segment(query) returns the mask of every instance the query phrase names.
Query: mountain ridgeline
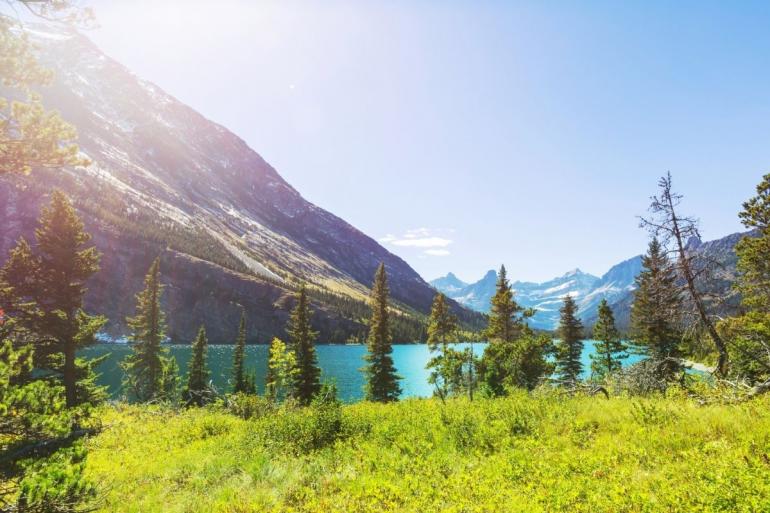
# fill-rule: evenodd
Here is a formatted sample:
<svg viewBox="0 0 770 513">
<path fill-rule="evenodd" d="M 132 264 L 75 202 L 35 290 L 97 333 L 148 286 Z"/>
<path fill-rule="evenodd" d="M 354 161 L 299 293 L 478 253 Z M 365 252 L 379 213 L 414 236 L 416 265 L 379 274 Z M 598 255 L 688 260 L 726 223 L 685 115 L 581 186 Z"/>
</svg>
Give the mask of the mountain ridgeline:
<svg viewBox="0 0 770 513">
<path fill-rule="evenodd" d="M 599 303 L 606 298 L 614 313 L 618 327 L 625 330 L 629 327 L 631 305 L 635 288 L 635 280 L 642 268 L 641 256 L 636 256 L 615 265 L 602 276 L 598 277 L 576 269 L 546 282 L 540 283 L 517 281 L 512 283 L 516 301 L 522 306 L 536 309 L 536 314 L 529 321 L 533 328 L 544 330 L 555 330 L 559 322 L 559 311 L 565 295 L 570 295 L 578 305 L 579 316 L 586 326 L 591 326 L 595 323 Z M 704 259 L 717 263 L 708 282 L 702 285 L 707 291 L 720 298 L 720 304 L 715 306 L 720 312 L 731 313 L 737 307 L 738 299 L 732 289 L 736 273 L 736 263 L 735 246 L 746 233 L 736 233 L 717 240 L 706 242 L 693 239 L 688 242 L 688 250 Z M 434 287 L 451 298 L 479 312 L 488 312 L 491 298 L 495 291 L 497 273 L 491 269 L 481 280 L 471 284 L 463 282 L 452 273 L 430 282 Z"/>
<path fill-rule="evenodd" d="M 85 168 L 50 171 L 43 169 L 26 176 L 0 178 L 0 215 L 5 220 L 0 239 L 1 261 L 20 236 L 32 241 L 36 220 L 53 187 L 70 195 L 102 255 L 101 269 L 90 284 L 85 308 L 108 316 L 107 335 L 116 338 L 126 335 L 125 316 L 133 314 L 134 297 L 151 262 L 160 255 L 171 341 L 190 342 L 200 324 L 205 322 L 211 342 L 233 342 L 242 308 L 249 314 L 248 342 L 268 342 L 272 336 L 282 336 L 295 289 L 304 281 L 316 313 L 312 320 L 322 342 L 361 341 L 365 333 L 369 291 L 378 264 L 385 263 L 395 310 L 394 335 L 400 343 L 424 338 L 424 316 L 429 312 L 434 291 L 407 263 L 343 220 L 307 201 L 244 141 L 110 59 L 82 34 L 39 26 L 29 33 L 43 64 L 55 72 L 54 84 L 40 89 L 43 100 L 77 128 L 81 153 L 92 162 Z M 484 317 L 452 301 L 451 308 L 467 329 L 479 329 Z"/>
</svg>

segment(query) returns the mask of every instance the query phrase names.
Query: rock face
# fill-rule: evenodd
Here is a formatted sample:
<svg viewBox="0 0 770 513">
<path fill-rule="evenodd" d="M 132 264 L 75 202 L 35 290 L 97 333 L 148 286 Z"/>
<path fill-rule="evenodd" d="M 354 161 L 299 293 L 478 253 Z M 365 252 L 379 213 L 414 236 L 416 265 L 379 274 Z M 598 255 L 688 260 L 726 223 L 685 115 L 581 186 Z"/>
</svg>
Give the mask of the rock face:
<svg viewBox="0 0 770 513">
<path fill-rule="evenodd" d="M 539 283 L 517 281 L 512 283 L 516 301 L 523 306 L 536 309 L 536 315 L 529 321 L 532 327 L 545 330 L 555 330 L 559 321 L 559 309 L 565 295 L 570 294 L 578 304 L 580 316 L 586 326 L 595 324 L 597 308 L 602 299 L 607 299 L 615 314 L 617 325 L 624 330 L 628 328 L 636 277 L 642 269 L 641 256 L 636 256 L 614 266 L 600 278 L 584 273 L 577 269 L 547 282 Z M 729 312 L 737 306 L 738 300 L 732 288 L 735 279 L 737 258 L 734 251 L 736 243 L 748 233 L 737 233 L 714 241 L 704 242 L 697 240 L 688 241 L 687 249 L 694 254 L 696 263 L 716 262 L 711 279 L 702 285 L 704 289 L 722 299 L 714 308 L 720 312 Z M 488 312 L 491 297 L 494 293 L 497 275 L 495 271 L 489 271 L 481 280 L 458 290 L 446 287 L 447 277 L 432 281 L 432 285 L 460 303 L 481 312 Z"/>
<path fill-rule="evenodd" d="M 376 267 L 383 261 L 388 273 L 392 296 L 406 317 L 428 312 L 435 291 L 406 263 L 350 224 L 309 202 L 279 176 L 275 170 L 238 137 L 127 70 L 78 33 L 35 27 L 29 37 L 39 47 L 40 61 L 55 71 L 55 82 L 41 91 L 45 105 L 56 110 L 78 129 L 80 150 L 93 162 L 88 168 L 35 172 L 29 177 L 0 180 L 0 210 L 3 214 L 0 248 L 1 261 L 19 236 L 31 238 L 40 206 L 54 186 L 69 193 L 103 255 L 102 270 L 95 278 L 86 301 L 89 309 L 109 316 L 108 334 L 118 337 L 125 333 L 124 317 L 132 313 L 134 296 L 153 257 L 161 255 L 171 336 L 178 341 L 191 340 L 199 324 L 206 323 L 212 342 L 232 341 L 241 307 L 248 309 L 250 341 L 267 342 L 271 336 L 282 334 L 291 292 L 301 280 L 310 284 L 317 313 L 315 322 L 323 340 L 339 342 L 362 334 L 361 307 L 367 296 Z M 453 303 L 453 308 L 465 322 L 478 322 L 481 317 Z"/>
</svg>

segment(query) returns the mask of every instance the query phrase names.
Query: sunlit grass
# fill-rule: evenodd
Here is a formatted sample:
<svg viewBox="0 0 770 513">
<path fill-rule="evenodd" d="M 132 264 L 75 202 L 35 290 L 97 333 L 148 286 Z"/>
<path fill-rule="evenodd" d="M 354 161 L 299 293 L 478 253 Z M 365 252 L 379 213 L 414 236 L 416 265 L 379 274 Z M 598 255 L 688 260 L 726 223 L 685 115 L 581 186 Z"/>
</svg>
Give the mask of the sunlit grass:
<svg viewBox="0 0 770 513">
<path fill-rule="evenodd" d="M 104 485 L 102 511 L 150 512 L 367 511 L 583 511 L 587 512 L 700 511 L 770 511 L 770 401 L 765 399 L 747 404 L 701 406 L 686 398 L 655 399 L 532 397 L 523 394 L 504 399 L 468 401 L 410 400 L 391 405 L 361 403 L 342 407 L 340 423 L 339 412 L 283 411 L 246 421 L 219 409 L 174 412 L 148 407 L 106 407 L 101 411 L 106 430 L 89 442 L 88 475 Z"/>
</svg>

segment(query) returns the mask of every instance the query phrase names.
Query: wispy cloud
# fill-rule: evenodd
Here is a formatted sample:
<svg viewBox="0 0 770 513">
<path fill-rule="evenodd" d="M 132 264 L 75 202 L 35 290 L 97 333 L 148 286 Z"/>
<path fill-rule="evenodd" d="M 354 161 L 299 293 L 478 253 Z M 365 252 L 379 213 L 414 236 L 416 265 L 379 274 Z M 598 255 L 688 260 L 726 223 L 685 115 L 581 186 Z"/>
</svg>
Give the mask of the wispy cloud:
<svg viewBox="0 0 770 513">
<path fill-rule="evenodd" d="M 422 254 L 430 256 L 447 256 L 451 252 L 446 248 L 452 244 L 454 240 L 441 236 L 445 233 L 453 233 L 455 230 L 441 230 L 441 235 L 437 234 L 433 231 L 427 228 L 422 227 L 405 231 L 402 235 L 398 236 L 393 234 L 388 234 L 378 240 L 380 243 L 396 246 L 423 249 Z"/>
<path fill-rule="evenodd" d="M 449 246 L 452 242 L 452 240 L 439 237 L 425 237 L 421 238 L 410 238 L 400 239 L 392 241 L 393 245 L 406 247 L 429 248 L 443 248 Z"/>
</svg>

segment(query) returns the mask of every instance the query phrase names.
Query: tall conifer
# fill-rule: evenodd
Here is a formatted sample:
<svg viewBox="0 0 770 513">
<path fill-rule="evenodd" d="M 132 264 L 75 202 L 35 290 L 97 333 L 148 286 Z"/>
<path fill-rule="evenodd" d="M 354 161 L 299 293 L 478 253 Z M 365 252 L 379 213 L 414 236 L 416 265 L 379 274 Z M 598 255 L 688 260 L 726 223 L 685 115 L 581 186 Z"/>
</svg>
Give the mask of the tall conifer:
<svg viewBox="0 0 770 513">
<path fill-rule="evenodd" d="M 37 248 L 35 253 L 25 240 L 20 240 L 1 272 L 3 285 L 4 308 L 9 307 L 9 313 L 16 315 L 21 327 L 37 336 L 38 340 L 34 353 L 36 367 L 56 372 L 62 376 L 67 407 L 72 407 L 85 402 L 95 402 L 104 397 L 103 390 L 94 385 L 93 367 L 95 362 L 76 357 L 76 350 L 95 342 L 95 335 L 107 321 L 104 317 L 87 315 L 81 307 L 86 290 L 85 283 L 99 268 L 100 255 L 93 246 L 87 246 L 90 238 L 69 200 L 62 192 L 53 191 L 49 205 L 42 210 L 36 234 Z"/>
<path fill-rule="evenodd" d="M 583 366 L 581 358 L 583 347 L 582 334 L 583 326 L 577 315 L 577 306 L 573 299 L 570 295 L 566 295 L 560 311 L 560 324 L 558 330 L 559 341 L 556 346 L 556 370 L 559 377 L 564 383 L 573 384 L 579 380 L 583 370 Z"/>
<path fill-rule="evenodd" d="M 526 319 L 531 316 L 533 312 L 522 307 L 515 301 L 512 288 L 508 280 L 505 267 L 501 266 L 498 276 L 495 295 L 491 299 L 490 317 L 488 327 L 484 333 L 489 342 L 479 363 L 479 379 L 492 395 L 502 395 L 512 387 L 532 389 L 539 383 L 542 377 L 550 374 L 554 366 L 546 359 L 552 351 L 552 343 L 547 335 L 536 336 L 526 323 Z"/>
<path fill-rule="evenodd" d="M 316 351 L 314 344 L 318 333 L 313 330 L 310 321 L 312 313 L 310 309 L 305 285 L 301 284 L 296 297 L 296 306 L 291 312 L 287 328 L 290 346 L 294 352 L 296 360 L 296 373 L 293 380 L 292 395 L 301 405 L 308 405 L 321 389 L 320 376 L 320 368 L 318 367 Z"/>
<path fill-rule="evenodd" d="M 208 384 L 209 376 L 209 372 L 206 365 L 207 341 L 205 327 L 201 326 L 198 334 L 192 346 L 192 355 L 189 365 L 187 385 L 184 392 L 184 399 L 188 405 L 202 406 L 209 400 L 210 392 Z"/>
<path fill-rule="evenodd" d="M 161 399 L 167 399 L 173 394 L 176 377 L 166 374 L 170 368 L 169 351 L 161 345 L 165 336 L 166 329 L 165 316 L 161 306 L 161 298 L 164 286 L 160 283 L 160 258 L 155 258 L 144 280 L 145 289 L 137 295 L 136 315 L 126 320 L 132 331 L 130 337 L 132 353 L 121 363 L 126 374 L 124 385 L 138 400 L 143 402 Z"/>
<path fill-rule="evenodd" d="M 637 288 L 635 292 L 631 312 L 631 331 L 633 344 L 645 354 L 656 361 L 667 362 L 660 368 L 664 377 L 668 378 L 681 367 L 673 359 L 680 357 L 682 299 L 675 269 L 658 240 L 654 237 L 649 245 L 648 252 L 643 258 L 643 269 L 636 279 Z"/>
<path fill-rule="evenodd" d="M 499 270 L 495 293 L 491 300 L 491 305 L 488 326 L 484 334 L 491 344 L 497 341 L 511 342 L 521 334 L 524 326 L 525 310 L 513 299 L 513 294 L 504 264 Z"/>
<path fill-rule="evenodd" d="M 367 380 L 365 390 L 366 399 L 370 401 L 389 402 L 396 401 L 401 393 L 401 389 L 398 382 L 400 378 L 396 373 L 395 365 L 391 356 L 392 350 L 392 338 L 389 321 L 388 300 L 389 293 L 385 268 L 382 262 L 376 272 L 371 295 L 371 316 L 369 324 L 369 332 L 367 340 L 368 354 L 364 357 L 367 364 L 364 369 Z"/>
<path fill-rule="evenodd" d="M 593 329 L 593 337 L 597 342 L 595 346 L 596 353 L 591 356 L 592 360 L 591 367 L 594 376 L 601 379 L 618 371 L 622 366 L 622 360 L 628 357 L 626 353 L 626 348 L 616 327 L 613 313 L 606 299 L 603 299 L 598 308 L 598 319 Z"/>
<path fill-rule="evenodd" d="M 233 367 L 233 393 L 241 393 L 252 394 L 256 393 L 256 385 L 254 375 L 249 373 L 245 367 L 246 324 L 246 318 L 245 311 L 243 311 L 240 319 L 237 338 L 234 350 Z"/>
<path fill-rule="evenodd" d="M 756 188 L 756 195 L 744 203 L 739 216 L 745 227 L 756 231 L 755 236 L 745 236 L 736 246 L 738 278 L 736 286 L 741 295 L 741 302 L 744 309 L 742 315 L 720 321 L 719 329 L 729 339 L 731 347 L 731 373 L 755 385 L 754 394 L 770 391 L 770 306 L 770 174 L 766 174 Z"/>
</svg>

